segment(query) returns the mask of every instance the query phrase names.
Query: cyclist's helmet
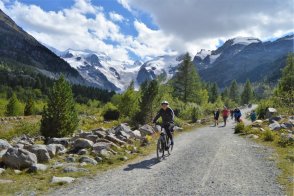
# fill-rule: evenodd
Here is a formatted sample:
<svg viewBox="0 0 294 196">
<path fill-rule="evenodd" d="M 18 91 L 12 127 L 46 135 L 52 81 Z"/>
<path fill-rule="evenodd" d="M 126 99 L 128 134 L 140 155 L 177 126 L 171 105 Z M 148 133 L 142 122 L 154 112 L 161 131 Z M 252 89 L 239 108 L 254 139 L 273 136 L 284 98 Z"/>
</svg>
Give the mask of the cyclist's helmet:
<svg viewBox="0 0 294 196">
<path fill-rule="evenodd" d="M 162 101 L 161 104 L 162 106 L 164 104 L 169 105 L 168 101 Z"/>
</svg>

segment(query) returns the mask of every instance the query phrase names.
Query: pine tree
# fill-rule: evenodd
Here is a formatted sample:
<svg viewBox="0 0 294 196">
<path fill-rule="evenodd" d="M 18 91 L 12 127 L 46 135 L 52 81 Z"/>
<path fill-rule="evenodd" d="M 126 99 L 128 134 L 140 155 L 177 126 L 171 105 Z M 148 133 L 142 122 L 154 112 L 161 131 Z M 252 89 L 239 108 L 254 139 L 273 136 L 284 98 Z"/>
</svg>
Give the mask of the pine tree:
<svg viewBox="0 0 294 196">
<path fill-rule="evenodd" d="M 187 54 L 185 54 L 183 62 L 182 62 L 178 68 L 178 72 L 175 76 L 173 83 L 174 91 L 174 95 L 179 98 L 184 102 L 196 102 L 197 98 L 197 91 L 201 90 L 201 83 L 200 78 L 197 72 L 189 54 L 188 52 Z"/>
<path fill-rule="evenodd" d="M 73 133 L 76 128 L 78 124 L 78 118 L 77 113 L 75 109 L 75 104 L 70 84 L 69 84 L 62 75 L 54 84 L 49 94 L 48 99 L 47 106 L 45 106 L 43 111 L 41 123 L 41 133 L 46 137 L 61 137 L 69 135 Z"/>
<path fill-rule="evenodd" d="M 214 103 L 215 103 L 216 99 L 217 101 L 218 95 L 218 87 L 216 83 L 213 83 L 212 87 L 211 85 L 209 96 L 210 94 L 209 98 L 209 102 Z"/>
<path fill-rule="evenodd" d="M 20 104 L 15 93 L 12 93 L 12 94 L 7 105 L 6 106 L 6 110 L 5 115 L 8 116 L 15 116 L 19 115 L 20 105 Z"/>
<path fill-rule="evenodd" d="M 250 81 L 248 80 L 247 80 L 243 91 L 241 97 L 241 103 L 243 104 L 247 104 L 251 102 L 253 97 L 253 92 Z"/>
<path fill-rule="evenodd" d="M 130 85 L 122 95 L 119 101 L 118 108 L 122 116 L 132 118 L 136 113 L 139 109 L 139 107 L 138 96 L 134 89 L 134 82 L 132 81 Z"/>
<path fill-rule="evenodd" d="M 141 93 L 141 99 L 139 103 L 140 108 L 140 112 L 136 114 L 135 119 L 138 123 L 144 124 L 148 122 L 151 122 L 155 114 L 154 107 L 155 102 L 157 94 L 158 94 L 159 85 L 157 80 L 153 80 L 151 81 L 146 81 L 141 84 L 141 89 L 140 87 Z"/>
<path fill-rule="evenodd" d="M 221 96 L 223 101 L 227 99 L 228 97 L 229 99 L 229 89 L 227 88 L 225 88 L 223 92 L 222 91 Z"/>
<path fill-rule="evenodd" d="M 34 104 L 32 97 L 30 96 L 26 103 L 24 111 L 24 115 L 27 116 L 32 115 L 33 114 Z"/>
<path fill-rule="evenodd" d="M 229 98 L 235 102 L 235 103 L 239 103 L 239 96 L 238 85 L 236 81 L 237 80 L 233 80 L 231 84 L 229 94 Z"/>
</svg>

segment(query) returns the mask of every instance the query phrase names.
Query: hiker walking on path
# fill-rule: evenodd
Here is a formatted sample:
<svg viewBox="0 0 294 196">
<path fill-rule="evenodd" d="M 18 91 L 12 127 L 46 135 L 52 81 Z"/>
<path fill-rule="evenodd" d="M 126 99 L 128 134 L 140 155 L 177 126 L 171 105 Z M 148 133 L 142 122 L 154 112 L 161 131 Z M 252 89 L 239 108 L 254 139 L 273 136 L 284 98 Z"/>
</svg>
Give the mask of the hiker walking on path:
<svg viewBox="0 0 294 196">
<path fill-rule="evenodd" d="M 222 112 L 222 114 L 224 122 L 224 128 L 226 125 L 227 119 L 229 115 L 230 112 L 225 106 L 224 109 Z"/>
<path fill-rule="evenodd" d="M 241 122 L 241 116 L 242 116 L 241 112 L 239 108 L 236 108 L 234 111 L 234 115 L 236 123 L 237 122 Z"/>
<path fill-rule="evenodd" d="M 216 127 L 218 125 L 218 121 L 220 113 L 220 109 L 218 109 L 214 111 L 214 115 L 215 125 Z"/>
</svg>

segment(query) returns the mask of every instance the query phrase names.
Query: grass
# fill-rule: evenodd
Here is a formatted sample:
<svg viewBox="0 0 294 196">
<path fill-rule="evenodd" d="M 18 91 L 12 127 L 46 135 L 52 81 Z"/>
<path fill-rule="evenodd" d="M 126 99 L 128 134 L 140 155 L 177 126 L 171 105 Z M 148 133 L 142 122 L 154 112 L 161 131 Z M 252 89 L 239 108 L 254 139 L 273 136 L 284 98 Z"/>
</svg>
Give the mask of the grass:
<svg viewBox="0 0 294 196">
<path fill-rule="evenodd" d="M 254 134 L 259 136 L 259 139 L 255 139 L 254 141 L 270 148 L 275 149 L 273 150 L 277 153 L 274 154 L 274 159 L 276 163 L 278 168 L 281 170 L 281 174 L 278 176 L 277 180 L 285 189 L 287 195 L 292 196 L 294 195 L 294 144 L 287 141 L 284 141 L 282 137 L 278 134 L 277 133 L 266 128 L 264 128 L 266 132 L 262 132 L 257 129 L 259 128 L 255 129 L 250 126 L 246 126 L 241 133 L 241 134 L 245 135 L 250 134 Z M 286 134 L 286 132 L 282 130 L 278 132 L 285 132 Z"/>
</svg>

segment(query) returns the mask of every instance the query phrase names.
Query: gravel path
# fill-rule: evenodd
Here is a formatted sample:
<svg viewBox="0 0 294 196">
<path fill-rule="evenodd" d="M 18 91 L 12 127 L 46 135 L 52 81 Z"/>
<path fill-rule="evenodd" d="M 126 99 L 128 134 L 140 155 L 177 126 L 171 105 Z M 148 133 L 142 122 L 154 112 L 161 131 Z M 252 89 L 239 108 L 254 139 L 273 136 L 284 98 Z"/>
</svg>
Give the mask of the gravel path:
<svg viewBox="0 0 294 196">
<path fill-rule="evenodd" d="M 283 191 L 276 181 L 276 178 L 279 173 L 275 166 L 274 162 L 266 159 L 272 154 L 271 150 L 256 144 L 253 142 L 233 134 L 233 122 L 229 122 L 227 127 L 207 127 L 198 129 L 194 131 L 183 133 L 175 139 L 175 146 L 171 156 L 167 157 L 164 161 L 158 163 L 155 158 L 155 154 L 146 157 L 142 160 L 137 160 L 130 164 L 105 172 L 90 179 L 83 179 L 64 188 L 54 191 L 52 195 L 155 195 L 242 195 L 283 195 Z"/>
</svg>

